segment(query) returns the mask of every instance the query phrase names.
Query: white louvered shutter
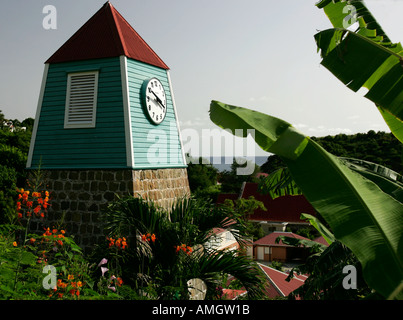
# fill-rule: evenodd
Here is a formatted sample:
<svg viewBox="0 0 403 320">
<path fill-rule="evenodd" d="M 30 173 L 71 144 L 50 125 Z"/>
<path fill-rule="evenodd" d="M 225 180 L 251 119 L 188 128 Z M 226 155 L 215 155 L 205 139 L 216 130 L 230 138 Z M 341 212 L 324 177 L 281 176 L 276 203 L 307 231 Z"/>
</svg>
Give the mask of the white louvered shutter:
<svg viewBox="0 0 403 320">
<path fill-rule="evenodd" d="M 83 73 L 68 74 L 68 81 L 66 101 L 65 124 L 65 128 L 90 128 L 95 127 L 97 98 L 98 76 L 98 72 L 87 72 Z"/>
</svg>

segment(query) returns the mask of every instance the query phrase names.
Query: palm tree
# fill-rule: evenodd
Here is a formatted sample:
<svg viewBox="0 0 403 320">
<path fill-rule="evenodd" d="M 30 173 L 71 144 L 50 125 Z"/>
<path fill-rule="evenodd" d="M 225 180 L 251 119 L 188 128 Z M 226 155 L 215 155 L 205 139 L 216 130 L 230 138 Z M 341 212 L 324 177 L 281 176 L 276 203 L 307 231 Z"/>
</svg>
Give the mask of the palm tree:
<svg viewBox="0 0 403 320">
<path fill-rule="evenodd" d="M 203 280 L 207 287 L 207 297 L 212 299 L 216 288 L 219 284 L 223 274 L 230 274 L 239 280 L 248 292 L 250 298 L 260 298 L 263 293 L 263 279 L 261 271 L 253 261 L 244 255 L 237 255 L 231 252 L 220 251 L 210 248 L 205 244 L 214 236 L 212 228 L 227 228 L 230 224 L 230 230 L 242 248 L 245 244 L 244 238 L 246 227 L 241 218 L 236 212 L 227 207 L 216 206 L 212 202 L 193 198 L 184 198 L 176 201 L 168 211 L 156 207 L 153 203 L 137 197 L 126 197 L 117 200 L 109 206 L 105 216 L 105 232 L 111 236 L 119 235 L 127 237 L 129 246 L 125 256 L 125 262 L 123 272 L 125 278 L 143 292 L 150 288 L 157 299 L 189 299 L 188 281 L 197 278 Z"/>
</svg>

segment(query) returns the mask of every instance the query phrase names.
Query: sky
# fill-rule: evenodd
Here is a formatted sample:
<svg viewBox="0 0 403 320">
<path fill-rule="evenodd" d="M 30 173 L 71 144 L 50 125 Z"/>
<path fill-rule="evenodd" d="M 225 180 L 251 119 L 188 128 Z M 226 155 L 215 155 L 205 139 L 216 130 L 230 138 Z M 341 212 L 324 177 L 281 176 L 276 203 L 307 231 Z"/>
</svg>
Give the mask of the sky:
<svg viewBox="0 0 403 320">
<path fill-rule="evenodd" d="M 362 96 L 361 92 L 355 93 L 348 89 L 325 68 L 320 65 L 321 60 L 313 36 L 319 31 L 332 27 L 324 12 L 315 6 L 316 0 L 291 0 L 283 1 L 261 0 L 140 0 L 112 0 L 112 4 L 145 40 L 169 67 L 181 131 L 196 130 L 201 134 L 217 128 L 209 119 L 208 110 L 212 99 L 256 110 L 282 119 L 292 124 L 307 135 L 317 137 L 342 133 L 350 134 L 372 130 L 390 132 L 374 104 Z M 35 116 L 45 61 L 104 4 L 107 0 L 34 0 L 0 0 L 1 5 L 0 18 L 0 107 L 6 118 L 23 120 Z M 393 42 L 401 42 L 403 38 L 403 0 L 366 0 L 367 6 Z M 56 29 L 45 29 L 42 22 L 48 13 L 42 10 L 47 4 L 56 7 Z M 256 155 L 270 155 L 255 146 Z"/>
</svg>

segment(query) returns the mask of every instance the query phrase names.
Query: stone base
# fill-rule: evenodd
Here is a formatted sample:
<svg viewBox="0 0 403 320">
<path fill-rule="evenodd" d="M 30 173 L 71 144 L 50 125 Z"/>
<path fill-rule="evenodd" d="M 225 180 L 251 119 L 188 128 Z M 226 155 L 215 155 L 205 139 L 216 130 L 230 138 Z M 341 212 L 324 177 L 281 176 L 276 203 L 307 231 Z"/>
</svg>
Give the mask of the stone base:
<svg viewBox="0 0 403 320">
<path fill-rule="evenodd" d="M 77 244 L 84 248 L 88 247 L 105 240 L 99 218 L 106 206 L 118 196 L 139 196 L 152 201 L 158 206 L 168 209 L 177 198 L 189 196 L 190 192 L 186 168 L 171 169 L 134 170 L 124 169 L 59 170 L 41 170 L 46 180 L 46 189 L 50 192 L 51 206 L 44 221 L 49 227 L 56 226 L 60 223 L 64 213 L 63 225 L 69 235 L 73 235 Z M 39 221 L 32 221 L 31 230 L 43 231 L 43 227 Z"/>
</svg>

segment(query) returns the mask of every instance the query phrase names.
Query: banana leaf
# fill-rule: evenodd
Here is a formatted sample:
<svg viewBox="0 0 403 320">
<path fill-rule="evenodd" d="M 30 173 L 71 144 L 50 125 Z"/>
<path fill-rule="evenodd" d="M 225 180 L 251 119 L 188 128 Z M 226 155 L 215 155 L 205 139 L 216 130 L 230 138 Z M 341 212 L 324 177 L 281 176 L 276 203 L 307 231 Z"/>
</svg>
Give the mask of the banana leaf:
<svg viewBox="0 0 403 320">
<path fill-rule="evenodd" d="M 352 17 L 359 22 L 359 27 L 356 32 L 366 34 L 370 37 L 378 37 L 384 45 L 392 45 L 391 41 L 382 28 L 368 9 L 362 0 L 323 0 L 316 4 L 319 9 L 323 9 L 332 24 L 334 28 L 343 28 L 344 26 L 343 22 L 348 18 L 348 13 L 352 14 L 355 13 L 356 17 Z M 353 6 L 355 12 L 348 10 L 347 6 Z"/>
<path fill-rule="evenodd" d="M 368 285 L 386 298 L 394 298 L 403 299 L 403 292 L 400 287 L 403 280 L 403 204 L 381 190 L 376 184 L 350 169 L 339 159 L 326 151 L 316 143 L 283 120 L 255 111 L 244 108 L 229 105 L 216 101 L 212 101 L 210 107 L 210 118 L 215 124 L 224 129 L 245 137 L 248 129 L 255 129 L 255 142 L 265 151 L 277 154 L 287 165 L 295 182 L 301 189 L 305 197 L 327 222 L 336 238 L 350 248 L 360 261 L 363 267 L 363 275 Z"/>
<path fill-rule="evenodd" d="M 381 188 L 383 192 L 387 193 L 398 201 L 403 203 L 403 177 L 398 173 L 392 170 L 381 165 L 377 164 L 367 161 L 356 159 L 348 158 L 340 158 L 344 163 L 346 165 L 351 169 L 377 184 L 377 186 Z"/>
<path fill-rule="evenodd" d="M 325 240 L 329 245 L 333 243 L 335 239 L 334 235 L 330 232 L 325 225 L 321 223 L 321 222 L 318 218 L 313 216 L 309 214 L 302 213 L 301 215 L 301 219 L 305 219 L 309 221 L 312 226 L 322 235 Z"/>
<path fill-rule="evenodd" d="M 282 196 L 287 195 L 302 195 L 301 191 L 292 178 L 288 169 L 288 168 L 284 167 L 277 170 L 273 172 L 266 177 L 259 180 L 258 185 L 258 192 L 262 194 L 268 194 L 272 200 Z"/>
<path fill-rule="evenodd" d="M 315 35 L 315 39 L 322 58 L 321 64 L 331 72 L 350 89 L 356 92 L 363 87 L 369 89 L 365 97 L 374 103 L 380 112 L 391 131 L 403 143 L 403 55 L 403 49 L 401 43 L 392 43 L 370 12 L 361 1 L 342 1 L 322 1 L 316 6 L 323 8 L 329 19 L 335 28 L 322 31 Z M 343 28 L 343 21 L 346 17 L 346 5 L 352 5 L 356 9 L 359 26 L 356 32 L 351 31 Z"/>
</svg>

